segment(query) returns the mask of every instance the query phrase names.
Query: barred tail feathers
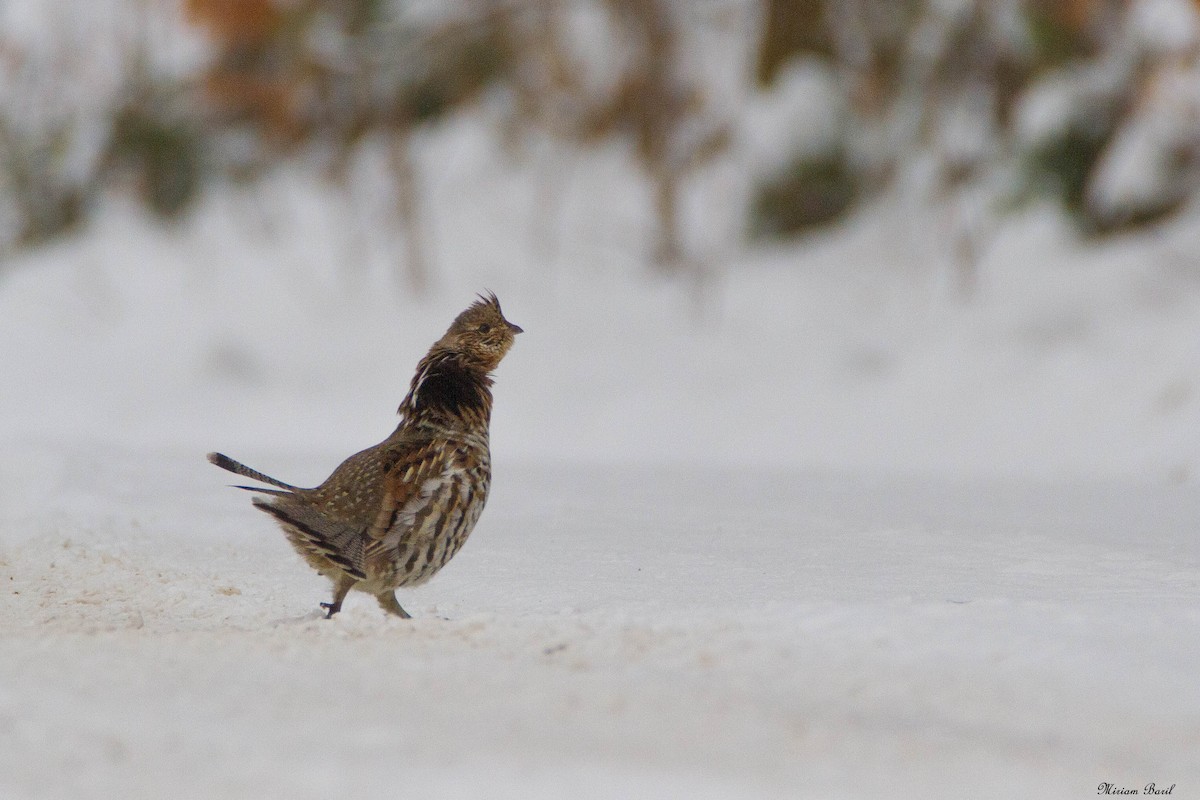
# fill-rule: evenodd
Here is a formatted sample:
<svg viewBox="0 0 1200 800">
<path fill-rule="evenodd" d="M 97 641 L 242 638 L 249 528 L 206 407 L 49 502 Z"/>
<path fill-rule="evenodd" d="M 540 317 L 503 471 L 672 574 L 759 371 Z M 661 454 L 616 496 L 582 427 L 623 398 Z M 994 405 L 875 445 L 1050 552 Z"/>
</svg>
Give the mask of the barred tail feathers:
<svg viewBox="0 0 1200 800">
<path fill-rule="evenodd" d="M 289 492 L 300 491 L 299 487 L 288 484 L 266 475 L 220 453 L 212 452 L 207 455 L 207 460 L 216 466 L 243 477 L 269 484 Z M 236 487 L 254 491 L 259 491 L 272 494 L 277 494 L 277 492 L 243 486 Z"/>
</svg>

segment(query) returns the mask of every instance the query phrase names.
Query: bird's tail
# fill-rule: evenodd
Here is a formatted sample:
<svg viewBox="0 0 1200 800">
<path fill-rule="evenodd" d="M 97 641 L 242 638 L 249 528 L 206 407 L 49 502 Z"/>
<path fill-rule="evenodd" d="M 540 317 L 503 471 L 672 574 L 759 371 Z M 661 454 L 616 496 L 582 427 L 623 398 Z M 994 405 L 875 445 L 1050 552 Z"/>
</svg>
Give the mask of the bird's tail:
<svg viewBox="0 0 1200 800">
<path fill-rule="evenodd" d="M 221 468 L 238 475 L 275 486 L 288 492 L 301 491 L 298 487 L 283 482 L 268 476 L 220 453 L 212 452 L 207 455 L 208 461 Z M 237 486 L 237 488 L 273 494 L 282 494 L 282 492 L 247 486 Z"/>
</svg>

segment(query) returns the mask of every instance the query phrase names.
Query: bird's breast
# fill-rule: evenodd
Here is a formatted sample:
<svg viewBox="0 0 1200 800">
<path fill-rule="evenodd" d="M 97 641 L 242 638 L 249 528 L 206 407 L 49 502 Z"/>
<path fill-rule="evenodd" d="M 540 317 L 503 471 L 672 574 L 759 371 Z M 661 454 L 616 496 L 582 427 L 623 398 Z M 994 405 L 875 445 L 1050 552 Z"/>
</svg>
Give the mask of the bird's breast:
<svg viewBox="0 0 1200 800">
<path fill-rule="evenodd" d="M 481 452 L 472 448 L 461 448 L 448 461 L 447 467 L 442 473 L 423 482 L 418 493 L 408 501 L 397 516 L 397 523 L 406 529 L 398 542 L 395 561 L 397 586 L 413 586 L 427 581 L 453 557 L 466 541 L 482 513 L 490 486 L 490 462 L 485 449 Z"/>
</svg>

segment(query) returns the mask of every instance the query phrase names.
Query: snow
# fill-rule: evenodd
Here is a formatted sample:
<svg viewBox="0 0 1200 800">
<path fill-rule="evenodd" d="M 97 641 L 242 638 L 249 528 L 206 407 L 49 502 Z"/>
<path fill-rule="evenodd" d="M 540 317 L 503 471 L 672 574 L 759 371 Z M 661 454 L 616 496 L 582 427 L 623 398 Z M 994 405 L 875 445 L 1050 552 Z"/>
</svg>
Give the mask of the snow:
<svg viewBox="0 0 1200 800">
<path fill-rule="evenodd" d="M 46 511 L 37 497 L 3 526 L 28 538 L 6 547 L 1 568 L 10 594 L 0 661 L 0 793 L 7 797 L 124 796 L 322 797 L 335 790 L 360 795 L 653 797 L 998 796 L 1031 790 L 1078 797 L 1103 780 L 1196 784 L 1198 632 L 1195 493 L 1178 487 L 1099 484 L 974 483 L 711 470 L 512 467 L 498 471 L 494 500 L 470 545 L 434 582 L 405 594 L 413 622 L 385 618 L 370 599 L 353 595 L 335 622 L 316 618 L 326 586 L 300 563 L 276 532 L 195 458 L 82 449 L 59 467 L 76 503 L 89 496 L 96 507 Z M 289 476 L 301 465 L 272 459 Z"/>
<path fill-rule="evenodd" d="M 1114 216 L 1171 201 L 1183 196 L 1183 180 L 1189 170 L 1179 168 L 1180 155 L 1194 146 L 1195 121 L 1200 117 L 1200 95 L 1197 91 L 1196 67 L 1169 63 L 1156 70 L 1130 119 L 1119 131 L 1101 159 L 1088 191 L 1088 204 L 1102 213 Z"/>
<path fill-rule="evenodd" d="M 1199 787 L 1200 552 L 1195 532 L 1200 421 L 1196 213 L 1101 246 L 1075 241 L 1068 224 L 1044 207 L 1008 218 L 984 252 L 974 296 L 955 297 L 937 216 L 889 197 L 840 228 L 785 247 L 730 251 L 701 284 L 647 278 L 648 197 L 628 189 L 637 176 L 618 147 L 575 158 L 546 226 L 536 226 L 537 180 L 488 139 L 478 121 L 457 120 L 419 140 L 438 284 L 424 301 L 407 296 L 395 278 L 394 238 L 368 193 L 338 192 L 286 171 L 256 192 L 214 191 L 193 220 L 162 229 L 114 198 L 85 234 L 4 264 L 0 282 L 0 579 L 7 601 L 0 632 L 0 797 L 606 797 L 1070 797 L 1096 794 L 1098 784 Z M 414 621 L 387 619 L 369 598 L 354 596 L 332 622 L 317 617 L 328 587 L 203 456 L 216 448 L 289 482 L 316 483 L 344 456 L 385 436 L 418 357 L 478 290 L 495 289 L 508 317 L 527 330 L 497 373 L 493 496 L 469 545 L 433 582 L 400 597 Z"/>
<path fill-rule="evenodd" d="M 0 669 L 0 793 L 7 797 L 76 796 L 321 797 L 337 788 L 350 794 L 527 797 L 698 796 L 703 797 L 998 796 L 1031 790 L 1077 797 L 1103 780 L 1195 784 L 1200 630 L 1194 525 L 1200 502 L 1188 489 L 1130 484 L 975 483 L 712 470 L 513 467 L 499 471 L 493 502 L 470 545 L 434 582 L 405 594 L 415 621 L 385 619 L 371 600 L 353 595 L 333 623 L 316 618 L 325 583 L 307 571 L 272 527 L 196 459 L 83 449 L 61 468 L 72 495 L 108 510 L 45 511 L 36 498 L 3 526 L 29 538 L 7 546 L 2 569 L 10 594 Z M 282 458 L 282 475 L 300 471 Z"/>
<path fill-rule="evenodd" d="M 1200 15 L 1194 5 L 1180 0 L 1141 0 L 1131 5 L 1129 10 L 1130 18 L 1129 23 L 1134 37 L 1147 47 L 1164 53 L 1182 55 L 1194 50 L 1200 35 Z"/>
</svg>

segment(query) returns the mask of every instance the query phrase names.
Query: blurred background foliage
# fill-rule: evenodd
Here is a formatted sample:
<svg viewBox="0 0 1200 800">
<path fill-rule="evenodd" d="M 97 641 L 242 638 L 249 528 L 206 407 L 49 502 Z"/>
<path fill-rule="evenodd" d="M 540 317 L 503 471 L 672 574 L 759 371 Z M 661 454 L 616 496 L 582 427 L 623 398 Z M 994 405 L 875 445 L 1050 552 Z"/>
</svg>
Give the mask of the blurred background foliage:
<svg viewBox="0 0 1200 800">
<path fill-rule="evenodd" d="M 685 270 L 697 255 L 690 251 L 679 207 L 691 179 L 712 164 L 729 163 L 748 177 L 743 230 L 748 241 L 786 238 L 838 222 L 864 204 L 897 192 L 953 210 L 969 195 L 983 212 L 955 233 L 967 283 L 974 258 L 1005 214 L 1031 200 L 1050 198 L 1076 221 L 1082 236 L 1104 236 L 1164 218 L 1192 198 L 1200 185 L 1200 0 L 546 0 L 427 3 L 368 0 L 122 0 L 104 58 L 74 37 L 0 30 L 0 250 L 38 245 L 83 223 L 109 192 L 129 192 L 165 220 L 185 215 L 207 185 L 254 182 L 282 163 L 302 161 L 335 185 L 352 180 L 350 167 L 366 146 L 384 148 L 398 228 L 404 233 L 406 280 L 418 289 L 431 279 L 419 222 L 426 210 L 412 149 L 413 133 L 487 102 L 501 109 L 495 135 L 513 139 L 531 131 L 581 152 L 605 142 L 624 142 L 653 201 L 655 241 L 646 261 L 665 271 Z M 705 36 L 746 38 L 754 58 L 737 64 L 738 49 L 703 51 Z M 768 158 L 746 150 L 751 126 L 774 126 Z M 724 59 L 741 84 L 733 94 L 714 85 L 711 61 Z M 792 115 L 751 114 L 749 108 L 792 104 Z M 171 54 L 182 41 L 193 41 L 186 57 Z M 797 114 L 823 123 L 794 127 Z"/>
</svg>

